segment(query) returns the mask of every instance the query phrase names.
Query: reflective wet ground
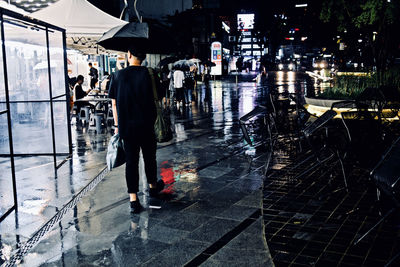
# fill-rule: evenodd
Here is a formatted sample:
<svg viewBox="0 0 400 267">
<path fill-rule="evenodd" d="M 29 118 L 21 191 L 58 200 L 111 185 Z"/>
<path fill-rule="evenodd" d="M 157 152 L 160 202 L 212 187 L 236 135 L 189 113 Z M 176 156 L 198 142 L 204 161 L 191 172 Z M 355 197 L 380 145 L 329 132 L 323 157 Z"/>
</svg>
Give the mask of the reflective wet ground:
<svg viewBox="0 0 400 267">
<path fill-rule="evenodd" d="M 124 178 L 124 167 L 115 170 L 106 176 L 94 190 L 88 193 L 78 205 L 68 212 L 36 246 L 27 253 L 18 251 L 18 246 L 35 243 L 30 239 L 40 227 L 55 215 L 60 213 L 61 208 L 102 170 L 105 162 L 105 151 L 110 132 L 96 133 L 78 124 L 73 125 L 74 155 L 55 173 L 49 158 L 24 159 L 18 172 L 18 194 L 20 207 L 16 217 L 13 212 L 0 226 L 2 260 L 15 260 L 15 255 L 26 254 L 21 264 L 29 266 L 46 265 L 85 265 L 93 262 L 99 265 L 133 265 L 137 264 L 162 265 L 202 264 L 207 265 L 242 263 L 252 263 L 257 266 L 266 266 L 271 264 L 269 253 L 262 235 L 261 205 L 262 169 L 265 159 L 262 151 L 256 158 L 250 169 L 245 145 L 238 124 L 238 118 L 252 109 L 257 103 L 265 101 L 265 93 L 250 80 L 237 85 L 228 81 L 216 81 L 206 90 L 203 84 L 196 94 L 197 101 L 192 107 L 173 111 L 172 116 L 176 138 L 169 143 L 159 145 L 157 156 L 159 167 L 159 176 L 166 184 L 164 205 L 161 210 L 147 210 L 139 216 L 130 217 Z M 146 204 L 145 195 L 141 201 Z"/>
<path fill-rule="evenodd" d="M 20 207 L 16 217 L 13 212 L 0 226 L 1 263 L 22 254 L 22 266 L 198 266 L 300 266 L 325 265 L 382 266 L 399 251 L 397 232 L 399 228 L 395 215 L 356 247 L 350 244 L 379 217 L 373 189 L 368 185 L 366 169 L 354 168 L 349 178 L 350 192 L 343 190 L 343 180 L 336 165 L 319 169 L 301 178 L 295 176 L 308 164 L 297 166 L 302 155 L 294 144 L 289 127 L 283 131 L 275 148 L 271 168 L 265 180 L 263 174 L 267 153 L 253 150 L 244 143 L 237 119 L 252 110 L 255 105 L 267 103 L 269 89 L 277 87 L 278 92 L 299 92 L 301 104 L 303 96 L 316 94 L 313 82 L 294 72 L 280 72 L 270 76 L 270 85 L 261 89 L 252 80 L 254 76 L 242 76 L 237 86 L 234 79 L 212 82 L 208 92 L 202 84 L 197 94 L 198 102 L 190 108 L 172 111 L 172 117 L 176 138 L 169 143 L 159 144 L 157 155 L 160 179 L 166 183 L 163 206 L 160 210 L 147 209 L 139 215 L 130 216 L 124 178 L 124 167 L 120 167 L 107 174 L 94 189 L 85 191 L 103 169 L 109 132 L 96 133 L 78 124 L 73 125 L 74 155 L 55 173 L 50 158 L 25 158 L 20 160 L 17 176 Z M 41 236 L 37 231 L 56 214 L 60 214 L 64 205 L 83 192 L 83 199 L 47 230 L 40 241 L 30 237 Z M 146 194 L 140 194 L 141 202 L 147 206 Z M 19 246 L 28 250 L 18 251 Z"/>
</svg>

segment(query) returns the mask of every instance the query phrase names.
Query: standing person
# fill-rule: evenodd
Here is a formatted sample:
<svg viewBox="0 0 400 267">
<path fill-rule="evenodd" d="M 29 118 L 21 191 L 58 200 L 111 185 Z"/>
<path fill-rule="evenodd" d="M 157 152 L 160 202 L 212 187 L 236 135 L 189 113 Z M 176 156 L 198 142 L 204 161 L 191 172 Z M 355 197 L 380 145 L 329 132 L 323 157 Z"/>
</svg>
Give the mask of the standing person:
<svg viewBox="0 0 400 267">
<path fill-rule="evenodd" d="M 260 83 L 263 87 L 264 86 L 267 84 L 267 78 L 268 76 L 267 71 L 265 66 L 262 66 L 261 69 L 260 77 L 261 75 Z"/>
<path fill-rule="evenodd" d="M 171 106 L 174 105 L 175 101 L 176 93 L 174 86 L 174 78 L 173 80 L 174 74 L 174 70 L 171 70 L 168 75 L 169 81 L 169 98 L 167 100 L 167 106 L 173 107 Z"/>
<path fill-rule="evenodd" d="M 98 70 L 92 66 L 92 63 L 90 63 L 88 64 L 90 69 L 89 72 L 89 76 L 91 77 L 90 84 L 90 88 L 93 89 L 94 89 L 96 84 L 98 80 Z"/>
<path fill-rule="evenodd" d="M 161 70 L 160 76 L 161 88 L 160 86 L 162 93 L 163 97 L 162 102 L 166 108 L 168 99 L 170 96 L 169 91 L 169 87 L 170 79 L 168 78 L 169 74 L 169 72 L 168 65 L 164 65 Z M 161 99 L 161 96 L 159 96 L 159 99 Z"/>
<path fill-rule="evenodd" d="M 192 70 L 192 67 L 191 70 L 185 71 L 184 74 L 185 77 L 184 82 L 184 97 L 185 103 L 188 107 L 189 106 L 191 102 L 191 98 L 192 92 L 194 88 L 194 78 Z"/>
<path fill-rule="evenodd" d="M 118 133 L 123 141 L 126 160 L 126 168 L 125 170 L 126 180 L 132 213 L 138 213 L 143 209 L 136 194 L 139 190 L 139 153 L 141 148 L 143 156 L 147 181 L 149 185 L 149 208 L 161 208 L 157 197 L 161 187 L 157 189 L 156 139 L 154 129 L 156 114 L 152 84 L 152 79 L 147 68 L 140 65 L 147 55 L 138 48 L 132 47 L 128 49 L 128 61 L 130 66 L 117 72 L 112 75 L 110 85 L 109 96 L 112 100 L 112 107 L 114 118 L 115 133 Z"/>
<path fill-rule="evenodd" d="M 179 102 L 183 102 L 183 101 L 184 95 L 183 97 L 184 92 L 183 91 L 184 75 L 183 71 L 179 70 L 175 70 L 173 75 L 174 86 L 176 94 L 177 101 Z"/>
</svg>

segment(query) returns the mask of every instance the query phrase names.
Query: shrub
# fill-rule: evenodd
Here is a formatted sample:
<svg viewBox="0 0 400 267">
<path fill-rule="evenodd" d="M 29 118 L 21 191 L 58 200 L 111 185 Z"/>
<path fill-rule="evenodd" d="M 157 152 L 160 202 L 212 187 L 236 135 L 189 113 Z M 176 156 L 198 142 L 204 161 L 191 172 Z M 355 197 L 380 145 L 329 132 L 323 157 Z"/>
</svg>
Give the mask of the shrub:
<svg viewBox="0 0 400 267">
<path fill-rule="evenodd" d="M 397 95 L 400 95 L 400 67 L 394 67 L 389 69 L 383 73 L 381 79 L 382 83 L 379 83 L 379 78 L 377 73 L 370 74 L 365 76 L 345 75 L 336 77 L 333 86 L 325 89 L 319 96 L 320 98 L 333 99 L 354 99 L 358 97 L 365 89 L 369 87 L 374 88 L 382 88 L 383 93 L 390 88 L 390 98 L 394 97 L 393 90 L 397 92 Z"/>
</svg>

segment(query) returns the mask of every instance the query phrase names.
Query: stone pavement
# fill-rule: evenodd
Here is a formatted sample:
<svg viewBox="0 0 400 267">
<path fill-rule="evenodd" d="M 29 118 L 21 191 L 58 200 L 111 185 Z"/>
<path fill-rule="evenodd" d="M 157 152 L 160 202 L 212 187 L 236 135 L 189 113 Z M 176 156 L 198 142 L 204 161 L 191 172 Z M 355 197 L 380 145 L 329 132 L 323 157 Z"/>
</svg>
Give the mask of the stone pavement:
<svg viewBox="0 0 400 267">
<path fill-rule="evenodd" d="M 159 176 L 168 186 L 165 191 L 166 199 L 161 210 L 147 210 L 138 216 L 130 216 L 122 167 L 111 172 L 76 206 L 25 256 L 21 264 L 28 266 L 123 265 L 133 266 L 141 264 L 154 265 L 203 265 L 207 266 L 251 264 L 257 266 L 273 266 L 263 235 L 263 222 L 261 218 L 261 192 L 263 177 L 259 172 L 265 161 L 263 153 L 256 155 L 252 170 L 248 171 L 248 157 L 244 155 L 245 148 L 237 122 L 239 117 L 252 109 L 254 105 L 263 100 L 264 93 L 257 89 L 254 83 L 242 83 L 237 86 L 231 83 L 218 81 L 210 87 L 212 99 L 204 102 L 204 88 L 198 94 L 199 102 L 189 110 L 182 110 L 175 113 L 173 119 L 176 137 L 174 141 L 159 146 L 158 152 Z M 22 213 L 17 216 L 23 227 L 13 225 L 14 215 L 6 219 L 10 222 L 0 224 L 3 259 L 8 257 L 46 221 L 59 211 L 66 202 L 87 184 L 104 166 L 105 151 L 109 134 L 85 134 L 86 130 L 77 127 L 73 159 L 65 164 L 57 175 L 57 181 L 50 175 L 39 184 L 31 182 L 32 190 L 40 189 L 50 182 L 54 183 L 55 189 L 43 207 L 38 209 L 37 215 L 42 219 L 34 225 L 29 225 L 31 215 Z M 146 195 L 141 195 L 142 202 L 146 204 Z M 21 239 L 21 229 L 25 229 L 26 233 Z M 46 169 L 43 173 L 52 173 Z"/>
</svg>

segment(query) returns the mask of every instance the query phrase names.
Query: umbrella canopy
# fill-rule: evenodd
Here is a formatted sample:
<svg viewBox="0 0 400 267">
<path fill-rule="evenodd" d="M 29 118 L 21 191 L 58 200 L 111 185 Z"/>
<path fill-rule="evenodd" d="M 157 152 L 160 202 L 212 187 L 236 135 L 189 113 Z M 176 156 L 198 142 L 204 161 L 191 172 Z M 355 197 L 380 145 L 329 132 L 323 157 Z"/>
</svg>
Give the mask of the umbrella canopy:
<svg viewBox="0 0 400 267">
<path fill-rule="evenodd" d="M 213 67 L 217 65 L 213 62 L 208 60 L 204 61 L 202 61 L 202 63 L 207 65 L 208 66 Z"/>
<path fill-rule="evenodd" d="M 172 57 L 167 57 L 161 60 L 158 64 L 159 67 L 163 67 L 162 66 L 170 64 L 175 62 L 179 59 L 177 57 L 171 56 Z"/>
<path fill-rule="evenodd" d="M 195 65 L 192 61 L 188 60 L 178 60 L 180 61 L 176 61 L 173 65 L 173 69 L 185 71 L 187 71 L 191 69 L 189 68 Z"/>
<path fill-rule="evenodd" d="M 194 63 L 200 63 L 201 61 L 202 60 L 195 58 L 190 59 L 188 60 Z"/>
<path fill-rule="evenodd" d="M 98 40 L 98 44 L 107 49 L 126 52 L 131 45 L 141 48 L 147 53 L 161 53 L 170 52 L 173 45 L 170 35 L 167 28 L 160 25 L 144 23 L 131 22 L 131 23 L 121 26 L 115 27 L 108 31 Z"/>
</svg>

